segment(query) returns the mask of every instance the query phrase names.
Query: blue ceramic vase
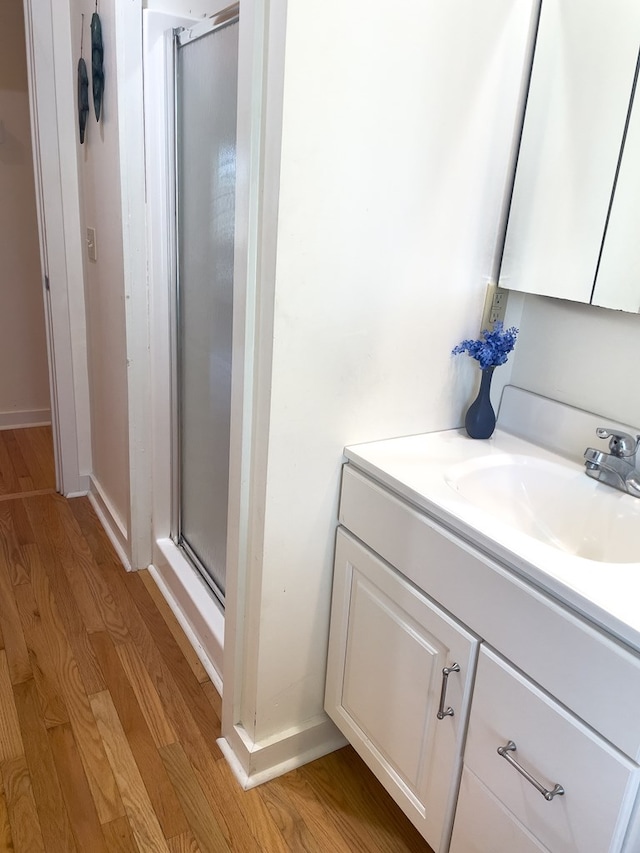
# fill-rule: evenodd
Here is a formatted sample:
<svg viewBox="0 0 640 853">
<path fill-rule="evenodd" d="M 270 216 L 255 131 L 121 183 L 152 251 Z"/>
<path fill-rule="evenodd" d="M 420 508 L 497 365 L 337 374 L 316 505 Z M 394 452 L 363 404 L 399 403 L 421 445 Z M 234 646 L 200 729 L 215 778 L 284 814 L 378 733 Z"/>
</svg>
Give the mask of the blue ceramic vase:
<svg viewBox="0 0 640 853">
<path fill-rule="evenodd" d="M 476 439 L 487 439 L 493 434 L 496 423 L 496 418 L 490 398 L 491 379 L 495 368 L 491 366 L 482 370 L 480 387 L 477 397 L 468 409 L 465 419 L 465 428 L 470 437 Z"/>
</svg>

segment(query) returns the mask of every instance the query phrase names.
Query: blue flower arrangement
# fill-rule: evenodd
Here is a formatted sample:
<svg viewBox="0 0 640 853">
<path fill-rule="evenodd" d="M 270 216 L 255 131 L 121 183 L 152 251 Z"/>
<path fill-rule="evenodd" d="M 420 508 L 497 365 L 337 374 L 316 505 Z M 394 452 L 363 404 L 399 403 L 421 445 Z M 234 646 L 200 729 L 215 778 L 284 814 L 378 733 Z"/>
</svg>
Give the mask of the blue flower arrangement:
<svg viewBox="0 0 640 853">
<path fill-rule="evenodd" d="M 477 340 L 464 340 L 452 350 L 452 354 L 468 353 L 473 358 L 477 360 L 481 369 L 502 365 L 507 361 L 508 355 L 514 348 L 519 329 L 512 327 L 504 330 L 502 322 L 497 320 L 492 331 L 486 329 L 481 332 L 481 338 Z"/>
</svg>

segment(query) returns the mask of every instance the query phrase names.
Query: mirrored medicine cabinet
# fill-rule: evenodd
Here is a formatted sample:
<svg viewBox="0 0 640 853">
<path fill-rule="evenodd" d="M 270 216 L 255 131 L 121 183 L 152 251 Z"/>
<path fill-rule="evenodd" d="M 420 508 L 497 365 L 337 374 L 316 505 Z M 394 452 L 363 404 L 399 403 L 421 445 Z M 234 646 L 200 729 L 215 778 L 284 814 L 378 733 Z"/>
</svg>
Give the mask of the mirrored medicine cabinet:
<svg viewBox="0 0 640 853">
<path fill-rule="evenodd" d="M 561 298 L 629 312 L 640 312 L 640 91 L 635 97 L 640 45 L 640 2 L 636 0 L 542 0 L 500 272 L 499 284 L 505 288 Z"/>
</svg>

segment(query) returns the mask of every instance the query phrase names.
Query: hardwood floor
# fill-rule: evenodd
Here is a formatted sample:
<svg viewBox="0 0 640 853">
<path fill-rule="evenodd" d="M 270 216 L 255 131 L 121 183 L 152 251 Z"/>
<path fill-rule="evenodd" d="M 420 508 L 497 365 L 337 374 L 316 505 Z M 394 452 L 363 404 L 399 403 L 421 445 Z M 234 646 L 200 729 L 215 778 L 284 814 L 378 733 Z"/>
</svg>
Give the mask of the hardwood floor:
<svg viewBox="0 0 640 853">
<path fill-rule="evenodd" d="M 0 500 L 15 494 L 26 494 L 37 491 L 47 491 L 56 490 L 52 435 L 50 425 L 20 429 L 0 430 Z"/>
<path fill-rule="evenodd" d="M 349 747 L 250 791 L 241 791 L 219 749 L 221 700 L 148 572 L 125 573 L 86 498 L 69 501 L 50 491 L 51 462 L 46 462 L 43 437 L 21 436 L 18 430 L 0 434 L 0 850 L 21 853 L 104 853 L 227 853 L 354 853 L 431 853 L 428 846 Z"/>
</svg>

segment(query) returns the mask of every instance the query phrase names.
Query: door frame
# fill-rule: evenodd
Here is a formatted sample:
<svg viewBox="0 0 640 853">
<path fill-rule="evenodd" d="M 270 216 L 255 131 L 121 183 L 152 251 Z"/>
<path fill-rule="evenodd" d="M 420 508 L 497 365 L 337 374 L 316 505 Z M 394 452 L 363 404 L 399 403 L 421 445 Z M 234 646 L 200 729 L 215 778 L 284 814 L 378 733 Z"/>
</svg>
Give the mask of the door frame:
<svg viewBox="0 0 640 853">
<path fill-rule="evenodd" d="M 54 15 L 53 0 L 23 0 L 31 128 L 49 372 L 52 428 L 56 469 L 56 489 L 69 498 L 88 493 L 91 466 L 88 374 L 87 370 L 82 228 L 80 213 L 74 94 L 67 82 L 73 72 L 69 7 L 57 5 Z"/>
</svg>

